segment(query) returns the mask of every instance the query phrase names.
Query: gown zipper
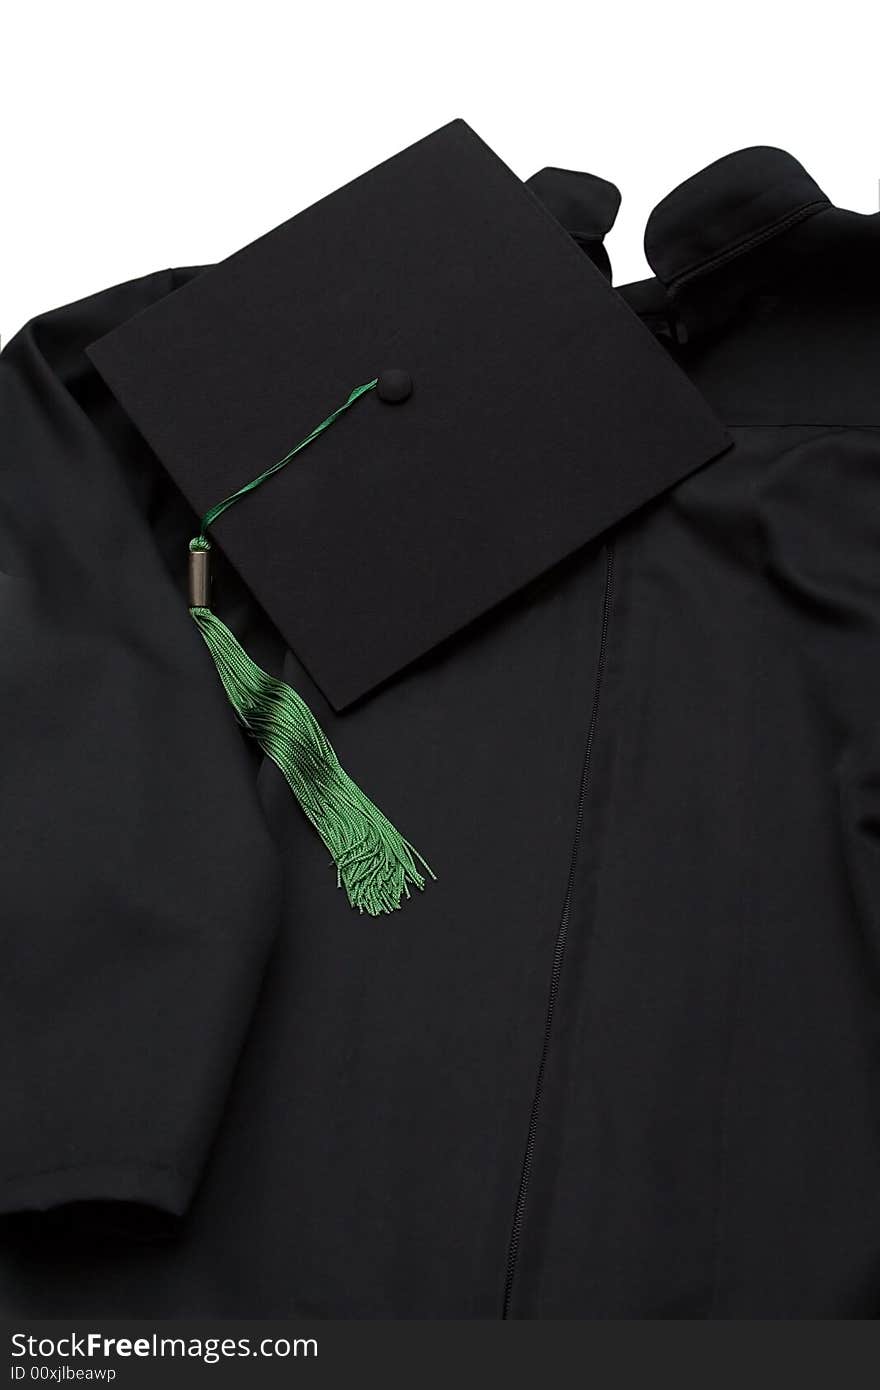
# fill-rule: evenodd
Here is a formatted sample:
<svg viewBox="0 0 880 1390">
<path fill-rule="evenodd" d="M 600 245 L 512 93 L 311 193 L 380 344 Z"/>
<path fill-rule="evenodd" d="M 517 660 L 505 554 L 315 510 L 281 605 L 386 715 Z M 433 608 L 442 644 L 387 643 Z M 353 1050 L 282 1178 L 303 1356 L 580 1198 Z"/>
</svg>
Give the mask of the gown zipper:
<svg viewBox="0 0 880 1390">
<path fill-rule="evenodd" d="M 542 1047 L 530 1115 L 520 1180 L 509 1242 L 502 1319 L 509 1317 L 521 1237 L 526 1208 L 554 1016 L 560 983 L 584 823 L 586 797 L 589 789 L 593 751 L 606 658 L 614 566 L 614 547 L 610 543 L 605 550 L 605 580 L 600 637 L 592 704 L 580 781 L 576 818 L 564 901 L 554 949 L 547 1003 Z"/>
</svg>

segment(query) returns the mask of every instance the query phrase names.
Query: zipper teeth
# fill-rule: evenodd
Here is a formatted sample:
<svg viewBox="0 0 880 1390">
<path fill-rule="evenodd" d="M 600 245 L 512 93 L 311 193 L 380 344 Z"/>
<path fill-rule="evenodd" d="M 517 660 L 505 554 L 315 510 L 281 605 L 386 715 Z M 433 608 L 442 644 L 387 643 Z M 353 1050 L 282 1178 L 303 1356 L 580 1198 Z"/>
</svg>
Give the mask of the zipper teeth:
<svg viewBox="0 0 880 1390">
<path fill-rule="evenodd" d="M 547 1062 L 567 937 L 581 840 L 585 816 L 585 803 L 590 780 L 592 757 L 606 657 L 614 563 L 614 547 L 610 544 L 606 550 L 606 568 L 600 639 L 591 713 L 581 774 L 576 818 L 564 902 L 555 944 L 548 995 L 542 1047 L 529 1121 L 520 1181 L 514 1213 L 509 1244 L 502 1318 L 507 1319 L 509 1314 L 533 1160 Z"/>
</svg>

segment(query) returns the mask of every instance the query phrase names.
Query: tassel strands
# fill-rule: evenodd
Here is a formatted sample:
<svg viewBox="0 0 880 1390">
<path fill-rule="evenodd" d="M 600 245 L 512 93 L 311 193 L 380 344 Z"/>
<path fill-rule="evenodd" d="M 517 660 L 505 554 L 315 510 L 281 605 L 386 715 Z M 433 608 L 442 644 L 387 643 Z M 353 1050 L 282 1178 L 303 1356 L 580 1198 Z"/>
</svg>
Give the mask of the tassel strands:
<svg viewBox="0 0 880 1390">
<path fill-rule="evenodd" d="M 421 856 L 344 771 L 333 748 L 308 706 L 289 685 L 260 668 L 246 653 L 228 627 L 207 607 L 194 607 L 189 610 L 213 658 L 225 690 L 241 726 L 280 769 L 305 814 L 322 839 L 337 867 L 337 884 L 344 888 L 352 907 L 373 916 L 398 909 L 414 888 L 422 890 L 432 871 Z M 197 537 L 190 547 L 204 551 L 210 544 Z"/>
</svg>

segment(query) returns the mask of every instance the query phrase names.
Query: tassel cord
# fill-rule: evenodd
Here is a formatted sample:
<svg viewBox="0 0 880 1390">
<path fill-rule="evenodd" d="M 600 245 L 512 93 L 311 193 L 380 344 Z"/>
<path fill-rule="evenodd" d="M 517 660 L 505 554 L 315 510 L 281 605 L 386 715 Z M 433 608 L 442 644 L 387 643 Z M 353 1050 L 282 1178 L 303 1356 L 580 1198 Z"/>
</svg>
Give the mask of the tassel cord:
<svg viewBox="0 0 880 1390">
<path fill-rule="evenodd" d="M 309 445 L 313 442 L 343 414 L 363 396 L 376 387 L 379 378 L 373 379 L 353 389 L 344 403 L 338 407 L 286 454 L 256 477 L 210 508 L 203 516 L 200 523 L 200 538 L 206 539 L 208 529 L 232 506 L 246 496 L 255 491 L 267 480 L 282 470 Z"/>
</svg>

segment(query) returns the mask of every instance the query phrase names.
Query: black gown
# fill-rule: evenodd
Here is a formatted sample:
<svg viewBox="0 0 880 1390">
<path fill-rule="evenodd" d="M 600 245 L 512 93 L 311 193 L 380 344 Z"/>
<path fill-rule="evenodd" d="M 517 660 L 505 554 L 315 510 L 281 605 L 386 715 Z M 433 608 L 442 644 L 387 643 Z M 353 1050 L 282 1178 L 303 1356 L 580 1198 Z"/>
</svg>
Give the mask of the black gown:
<svg viewBox="0 0 880 1390">
<path fill-rule="evenodd" d="M 562 384 L 552 458 L 522 460 L 505 424 L 538 369 L 522 361 L 494 426 L 506 449 L 491 453 L 472 367 L 496 342 L 468 321 L 459 401 L 477 491 L 443 491 L 445 458 L 406 441 L 419 487 L 399 485 L 368 520 L 378 570 L 406 550 L 411 582 L 390 584 L 351 559 L 364 433 L 417 417 L 432 380 L 428 364 L 399 415 L 360 405 L 313 447 L 293 487 L 321 489 L 313 512 L 268 482 L 257 509 L 220 535 L 216 579 L 225 619 L 249 653 L 308 700 L 347 767 L 430 861 L 438 878 L 388 917 L 354 913 L 277 767 L 241 734 L 185 605 L 187 548 L 201 504 L 244 477 L 240 452 L 221 477 L 187 475 L 188 428 L 207 429 L 218 450 L 242 423 L 237 400 L 224 412 L 208 370 L 233 347 L 249 402 L 268 369 L 248 314 L 265 252 L 236 281 L 191 269 L 159 272 L 34 319 L 4 350 L 0 375 L 0 711 L 2 719 L 0 1310 L 8 1316 L 447 1318 L 854 1318 L 880 1315 L 880 221 L 836 209 L 791 156 L 760 147 L 729 155 L 677 189 L 652 213 L 645 243 L 655 279 L 611 291 L 601 241 L 617 209 L 615 190 L 590 176 L 544 170 L 531 189 L 566 230 L 565 275 L 581 276 L 598 306 L 579 339 L 560 333 L 551 366 Z M 296 404 L 283 428 L 304 434 L 371 366 L 345 357 L 336 327 L 315 324 L 319 291 L 306 312 L 326 390 Z M 136 318 L 205 283 L 223 287 L 222 316 L 188 374 L 165 319 Z M 583 518 L 557 459 L 574 433 L 592 492 Z M 494 499 L 485 544 L 458 545 L 487 495 Z M 442 141 L 428 173 L 438 188 L 459 155 Z M 503 207 L 460 262 L 514 225 Z M 541 296 L 548 331 L 569 300 Z M 363 267 L 382 315 L 384 275 Z M 279 426 L 274 382 L 263 413 Z M 315 630 L 298 629 L 305 596 Z M 270 461 L 268 434 L 252 459 Z"/>
</svg>

